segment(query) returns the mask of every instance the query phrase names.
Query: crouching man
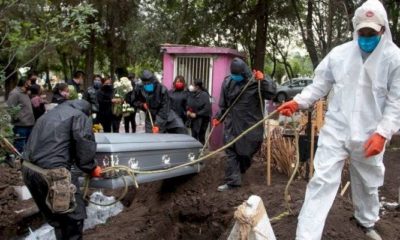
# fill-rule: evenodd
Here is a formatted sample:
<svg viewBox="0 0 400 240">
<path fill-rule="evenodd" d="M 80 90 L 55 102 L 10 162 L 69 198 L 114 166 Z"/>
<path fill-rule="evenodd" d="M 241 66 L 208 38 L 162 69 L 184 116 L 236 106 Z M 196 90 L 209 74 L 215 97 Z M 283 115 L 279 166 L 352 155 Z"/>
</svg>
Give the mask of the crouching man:
<svg viewBox="0 0 400 240">
<path fill-rule="evenodd" d="M 96 149 L 96 144 L 92 128 L 92 123 L 89 118 L 91 106 L 86 100 L 72 100 L 59 105 L 55 108 L 42 116 L 37 122 L 32 131 L 25 150 L 22 172 L 24 181 L 37 205 L 40 210 L 44 215 L 49 224 L 55 228 L 55 232 L 57 240 L 64 239 L 82 239 L 83 221 L 86 217 L 84 201 L 80 190 L 77 176 L 72 176 L 70 171 L 72 166 L 76 166 L 84 172 L 90 174 L 94 177 L 100 177 L 101 173 L 101 168 L 97 166 L 94 160 Z"/>
</svg>

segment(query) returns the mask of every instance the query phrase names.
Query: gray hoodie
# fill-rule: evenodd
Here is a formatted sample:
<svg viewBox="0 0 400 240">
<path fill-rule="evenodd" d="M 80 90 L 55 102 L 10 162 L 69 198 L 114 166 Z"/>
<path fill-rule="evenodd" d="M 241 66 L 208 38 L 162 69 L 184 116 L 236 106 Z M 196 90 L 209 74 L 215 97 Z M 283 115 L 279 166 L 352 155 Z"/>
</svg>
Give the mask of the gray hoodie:
<svg viewBox="0 0 400 240">
<path fill-rule="evenodd" d="M 15 87 L 10 93 L 7 101 L 7 105 L 10 107 L 15 107 L 19 106 L 21 109 L 13 120 L 12 124 L 15 126 L 24 127 L 30 127 L 34 125 L 35 121 L 30 98 L 27 93 L 24 92 L 21 88 L 22 87 Z"/>
</svg>

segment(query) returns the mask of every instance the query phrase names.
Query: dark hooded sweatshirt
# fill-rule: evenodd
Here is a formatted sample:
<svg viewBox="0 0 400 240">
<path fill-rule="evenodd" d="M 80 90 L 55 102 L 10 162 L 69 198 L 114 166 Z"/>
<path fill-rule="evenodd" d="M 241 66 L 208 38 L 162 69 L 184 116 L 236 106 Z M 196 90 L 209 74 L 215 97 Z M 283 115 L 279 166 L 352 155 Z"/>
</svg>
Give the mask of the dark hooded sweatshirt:
<svg viewBox="0 0 400 240">
<path fill-rule="evenodd" d="M 225 143 L 229 142 L 259 121 L 263 118 L 258 88 L 258 83 L 256 80 L 252 80 L 252 73 L 246 64 L 240 58 L 236 58 L 232 61 L 236 61 L 236 65 L 243 69 L 244 80 L 240 82 L 233 81 L 230 77 L 226 77 L 223 82 L 221 92 L 219 105 L 220 109 L 215 118 L 220 119 L 225 112 L 232 104 L 245 86 L 248 81 L 252 81 L 245 91 L 227 115 L 223 121 L 224 125 L 224 139 Z M 261 125 L 236 142 L 234 146 L 235 151 L 240 155 L 251 157 L 259 148 L 263 140 L 263 125 Z M 262 99 L 272 99 L 276 92 L 276 84 L 270 79 L 266 79 L 261 82 L 260 90 L 261 90 Z"/>
</svg>

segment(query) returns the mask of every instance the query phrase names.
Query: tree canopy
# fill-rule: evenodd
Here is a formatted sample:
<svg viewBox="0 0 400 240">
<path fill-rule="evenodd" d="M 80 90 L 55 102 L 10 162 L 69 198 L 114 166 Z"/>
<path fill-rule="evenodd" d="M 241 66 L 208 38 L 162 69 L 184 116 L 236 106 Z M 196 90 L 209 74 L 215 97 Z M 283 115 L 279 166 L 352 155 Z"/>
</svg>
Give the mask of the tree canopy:
<svg viewBox="0 0 400 240">
<path fill-rule="evenodd" d="M 114 76 L 123 75 L 130 71 L 137 72 L 144 68 L 161 71 L 161 60 L 160 45 L 164 43 L 227 47 L 244 51 L 252 68 L 264 70 L 275 78 L 280 79 L 285 75 L 290 78 L 299 75 L 309 75 L 325 55 L 334 47 L 353 38 L 351 20 L 355 10 L 363 1 L 359 0 L 323 0 L 319 1 L 307 0 L 240 0 L 236 1 L 214 0 L 34 0 L 30 1 L 14 0 L 0 0 L 0 76 L 8 87 L 15 85 L 16 71 L 19 67 L 28 66 L 39 72 L 56 71 L 61 78 L 68 79 L 75 70 L 85 70 L 89 81 L 96 72 Z M 395 43 L 400 43 L 400 31 L 399 18 L 400 2 L 395 0 L 382 0 L 388 12 Z"/>
</svg>

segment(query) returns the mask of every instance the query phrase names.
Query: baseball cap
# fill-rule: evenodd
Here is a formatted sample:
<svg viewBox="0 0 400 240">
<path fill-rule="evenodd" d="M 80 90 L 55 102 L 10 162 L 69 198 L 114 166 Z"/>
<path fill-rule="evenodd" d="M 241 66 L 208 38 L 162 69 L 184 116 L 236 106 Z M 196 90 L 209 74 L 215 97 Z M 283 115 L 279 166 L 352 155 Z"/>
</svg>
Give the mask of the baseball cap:
<svg viewBox="0 0 400 240">
<path fill-rule="evenodd" d="M 356 32 L 357 31 L 363 28 L 371 28 L 378 32 L 381 30 L 382 26 L 386 25 L 385 24 L 383 16 L 382 17 L 380 13 L 379 15 L 379 11 L 375 11 L 374 9 L 370 8 L 371 7 L 367 5 L 359 8 L 355 13 L 354 19 L 353 19 Z"/>
</svg>

